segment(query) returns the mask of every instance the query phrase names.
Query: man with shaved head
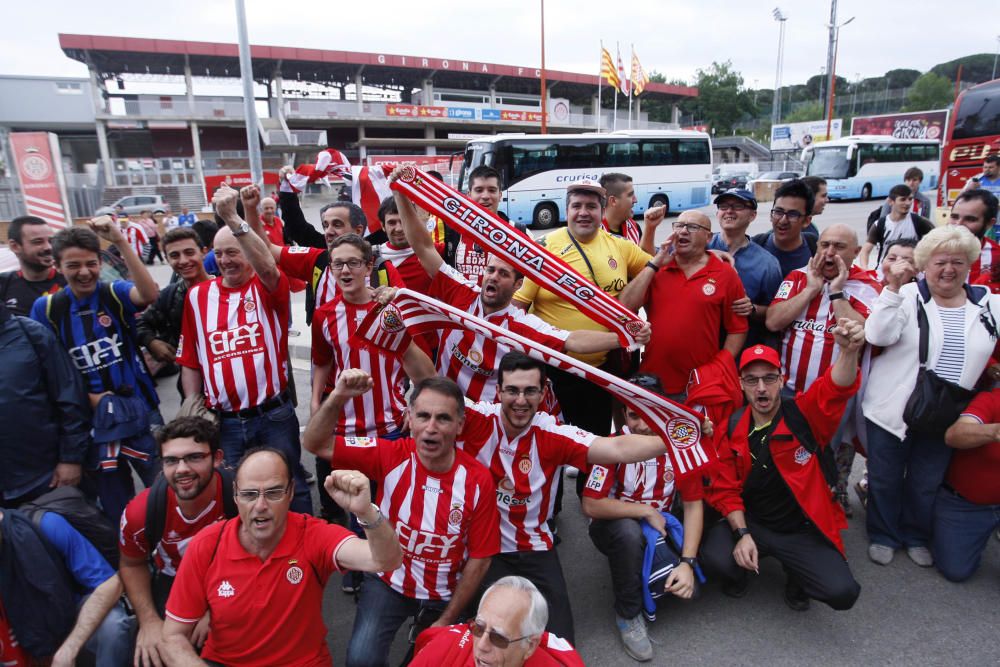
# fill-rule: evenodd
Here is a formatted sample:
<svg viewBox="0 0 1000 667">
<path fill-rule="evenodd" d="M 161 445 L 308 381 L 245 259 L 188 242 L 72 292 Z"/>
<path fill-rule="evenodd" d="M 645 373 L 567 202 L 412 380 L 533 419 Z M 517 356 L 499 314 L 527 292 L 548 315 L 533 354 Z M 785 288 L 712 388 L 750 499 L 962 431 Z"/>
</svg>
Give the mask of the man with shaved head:
<svg viewBox="0 0 1000 667">
<path fill-rule="evenodd" d="M 824 230 L 819 238 L 816 252 L 807 265 L 788 274 L 779 287 L 766 316 L 766 325 L 770 331 L 783 334 L 781 352 L 782 370 L 786 380 L 786 386 L 792 396 L 804 391 L 833 364 L 839 353 L 832 331 L 839 318 L 847 318 L 863 324 L 882 287 L 877 280 L 854 261 L 861 249 L 856 232 L 845 224 L 834 224 Z M 838 499 L 850 517 L 846 485 L 846 475 L 842 473 L 843 482 L 837 486 Z M 849 422 L 854 410 L 850 405 L 846 412 Z M 834 444 L 835 448 L 843 438 L 838 437 Z M 862 363 L 863 372 L 867 365 Z"/>
<path fill-rule="evenodd" d="M 653 331 L 641 362 L 641 371 L 659 376 L 666 395 L 683 400 L 691 371 L 712 361 L 723 349 L 735 360 L 742 348 L 748 331 L 747 317 L 734 312 L 733 304 L 746 296 L 741 280 L 733 267 L 723 262 L 706 249 L 712 237 L 711 219 L 696 211 L 684 211 L 672 225 L 672 232 L 640 274 L 626 286 L 618 300 L 635 310 L 644 305 Z"/>
</svg>

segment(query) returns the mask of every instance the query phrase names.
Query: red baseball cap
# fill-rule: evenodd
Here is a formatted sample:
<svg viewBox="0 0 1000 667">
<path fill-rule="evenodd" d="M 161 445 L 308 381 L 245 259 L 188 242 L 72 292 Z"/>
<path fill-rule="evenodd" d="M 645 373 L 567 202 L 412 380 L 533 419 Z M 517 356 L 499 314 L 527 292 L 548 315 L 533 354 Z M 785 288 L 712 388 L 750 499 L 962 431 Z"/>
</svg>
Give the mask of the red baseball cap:
<svg viewBox="0 0 1000 667">
<path fill-rule="evenodd" d="M 748 364 L 758 361 L 763 361 L 772 365 L 780 369 L 781 363 L 778 352 L 774 349 L 768 346 L 758 344 L 745 350 L 740 357 L 739 368 L 742 371 Z"/>
</svg>

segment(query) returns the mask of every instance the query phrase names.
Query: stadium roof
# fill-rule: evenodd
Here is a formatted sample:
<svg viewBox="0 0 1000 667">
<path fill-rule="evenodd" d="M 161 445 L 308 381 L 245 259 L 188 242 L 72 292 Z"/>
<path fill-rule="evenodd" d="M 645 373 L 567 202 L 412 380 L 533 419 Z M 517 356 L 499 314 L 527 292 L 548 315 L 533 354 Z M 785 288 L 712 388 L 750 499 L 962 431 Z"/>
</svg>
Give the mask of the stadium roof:
<svg viewBox="0 0 1000 667">
<path fill-rule="evenodd" d="M 421 88 L 425 79 L 432 78 L 436 87 L 478 90 L 487 90 L 492 83 L 500 93 L 540 94 L 540 71 L 536 68 L 461 60 L 387 54 L 251 45 L 251 54 L 255 78 L 263 84 L 279 73 L 287 80 L 299 80 L 337 86 L 352 85 L 359 70 L 366 85 L 405 88 Z M 68 57 L 92 66 L 104 77 L 133 73 L 182 75 L 187 60 L 194 76 L 236 77 L 240 74 L 237 44 L 70 34 L 59 34 L 60 46 Z M 598 76 L 546 69 L 546 79 L 556 95 L 582 102 L 597 93 Z M 697 88 L 649 82 L 642 97 L 674 102 L 684 98 L 697 96 Z"/>
</svg>

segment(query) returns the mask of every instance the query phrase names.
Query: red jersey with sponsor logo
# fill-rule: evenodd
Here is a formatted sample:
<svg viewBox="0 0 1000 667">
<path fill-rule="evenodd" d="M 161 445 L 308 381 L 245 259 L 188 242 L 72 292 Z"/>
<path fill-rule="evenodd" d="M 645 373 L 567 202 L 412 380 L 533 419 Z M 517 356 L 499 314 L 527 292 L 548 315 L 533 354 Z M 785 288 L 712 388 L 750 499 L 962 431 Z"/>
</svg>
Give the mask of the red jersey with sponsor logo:
<svg viewBox="0 0 1000 667">
<path fill-rule="evenodd" d="M 0 600 L 0 666 L 5 667 L 28 667 L 33 664 L 31 658 L 24 649 L 20 646 L 8 621 L 2 600 Z"/>
<path fill-rule="evenodd" d="M 350 368 L 366 370 L 375 382 L 372 390 L 354 398 L 343 406 L 335 433 L 342 436 L 368 436 L 387 435 L 402 428 L 405 406 L 403 391 L 404 370 L 399 360 L 393 355 L 374 353 L 351 343 L 350 339 L 368 312 L 377 305 L 374 300 L 364 304 L 347 303 L 339 293 L 334 299 L 315 311 L 312 323 L 312 361 L 317 366 L 332 365 L 325 389 L 327 393 L 332 391 L 342 370 Z"/>
<path fill-rule="evenodd" d="M 469 400 L 493 402 L 497 395 L 497 369 L 502 358 L 510 349 L 486 337 L 464 329 L 442 331 L 437 365 L 438 373 L 456 381 Z M 562 351 L 569 332 L 555 327 L 537 317 L 510 305 L 505 309 L 486 315 L 480 298 L 481 288 L 449 265 L 442 265 L 431 284 L 429 295 L 441 301 L 556 350 Z"/>
<path fill-rule="evenodd" d="M 124 230 L 124 234 L 128 243 L 138 256 L 142 257 L 143 251 L 143 246 L 148 245 L 150 241 L 146 231 L 139 224 L 130 222 Z"/>
<path fill-rule="evenodd" d="M 207 611 L 211 611 L 211 629 L 200 658 L 224 664 L 251 667 L 272 667 L 278 665 L 294 665 L 302 667 L 329 667 L 332 663 L 326 640 L 327 631 L 322 616 L 323 590 L 331 574 L 338 570 L 337 553 L 344 543 L 357 537 L 346 529 L 306 515 L 289 512 L 284 533 L 273 553 L 264 561 L 245 550 L 238 538 L 239 518 L 210 526 L 197 535 L 189 546 L 166 605 L 166 615 L 173 620 L 190 625 L 198 622 Z"/>
<path fill-rule="evenodd" d="M 465 413 L 465 424 L 459 445 L 489 469 L 496 484 L 496 503 L 500 512 L 501 552 L 545 551 L 553 548 L 553 536 L 546 522 L 552 516 L 561 466 L 570 465 L 586 471 L 589 444 L 598 436 L 571 425 L 559 425 L 553 417 L 544 413 L 536 413 L 528 427 L 512 441 L 508 439 L 501 421 L 501 404 L 480 402 L 467 406 Z"/>
<path fill-rule="evenodd" d="M 413 438 L 390 440 L 337 437 L 331 463 L 333 469 L 357 469 L 378 482 L 377 504 L 395 528 L 403 551 L 403 562 L 399 569 L 379 574 L 382 580 L 394 590 L 408 597 L 419 599 L 448 600 L 456 588 L 462 569 L 469 558 L 489 558 L 497 553 L 499 546 L 499 519 L 494 498 L 495 487 L 488 471 L 469 454 L 457 449 L 452 467 L 445 474 L 428 471 L 419 461 Z"/>
<path fill-rule="evenodd" d="M 625 239 L 631 241 L 637 245 L 641 242 L 641 231 L 636 221 L 631 218 L 626 219 L 622 224 L 618 232 L 612 231 L 607 220 L 602 218 L 602 227 L 611 234 Z"/>
<path fill-rule="evenodd" d="M 839 353 L 832 331 L 837 321 L 829 297 L 829 283 L 797 316 L 784 332 L 781 352 L 784 372 L 789 387 L 796 392 L 803 392 L 834 363 Z M 866 319 L 882 288 L 879 282 L 871 277 L 869 272 L 852 265 L 843 292 L 853 309 Z M 791 299 L 805 288 L 807 281 L 807 267 L 793 270 L 780 285 L 773 302 L 777 303 Z"/>
<path fill-rule="evenodd" d="M 431 283 L 431 279 L 410 247 L 402 248 L 396 248 L 389 242 L 376 247 L 380 255 L 392 263 L 396 268 L 403 281 L 403 285 L 407 288 L 428 295 Z M 435 243 L 435 249 L 439 255 L 444 253 L 444 243 Z"/>
<path fill-rule="evenodd" d="M 241 287 L 231 288 L 224 286 L 221 277 L 201 283 L 189 289 L 186 302 L 177 359 L 179 365 L 201 370 L 208 406 L 226 411 L 235 411 L 258 406 L 276 397 L 287 387 L 287 334 L 289 322 L 289 284 L 286 276 L 279 271 L 280 281 L 273 292 L 268 292 L 256 274 Z"/>
<path fill-rule="evenodd" d="M 980 255 L 972 265 L 969 272 L 968 282 L 972 283 L 987 284 L 979 281 L 980 276 L 990 276 L 992 267 L 995 263 L 1000 262 L 1000 245 L 988 237 L 982 238 L 982 249 Z"/>
<path fill-rule="evenodd" d="M 676 263 L 671 262 L 656 272 L 649 290 L 645 306 L 652 329 L 651 344 L 647 346 L 641 362 L 641 370 L 658 375 L 665 391 L 671 395 L 685 391 L 691 371 L 711 361 L 721 348 L 720 341 L 723 334 L 742 333 L 748 330 L 747 318 L 734 314 L 732 303 L 746 295 L 737 271 L 709 253 L 706 265 L 688 277 Z"/>
<path fill-rule="evenodd" d="M 175 576 L 184 554 L 192 538 L 204 528 L 225 519 L 222 482 L 221 476 L 216 473 L 213 480 L 216 489 L 215 498 L 195 517 L 185 517 L 177 503 L 175 492 L 168 487 L 166 493 L 166 513 L 162 537 L 154 552 L 154 560 L 157 570 L 168 576 Z M 150 555 L 145 533 L 149 491 L 148 487 L 129 502 L 121 518 L 120 524 L 119 547 L 122 554 L 135 559 L 145 559 Z"/>
<path fill-rule="evenodd" d="M 664 454 L 656 458 L 641 462 L 612 466 L 594 465 L 590 467 L 583 493 L 585 497 L 597 499 L 610 498 L 627 502 L 647 504 L 661 511 L 670 511 L 676 493 L 674 470 L 668 455 Z M 689 476 L 687 482 L 680 485 L 682 500 L 688 502 L 703 498 L 703 486 L 700 476 Z"/>
<path fill-rule="evenodd" d="M 1000 505 L 1000 442 L 995 441 L 979 447 L 964 449 L 954 449 L 945 482 L 969 502 L 984 505 Z M 976 396 L 962 414 L 984 424 L 1000 423 L 1000 388 L 987 392 L 981 392 Z"/>
<path fill-rule="evenodd" d="M 299 246 L 287 246 L 282 248 L 278 263 L 280 268 L 292 278 L 296 278 L 314 286 L 315 298 L 315 309 L 319 308 L 339 293 L 339 288 L 335 278 L 326 262 L 318 263 L 319 258 L 329 252 L 324 249 Z M 403 281 L 397 270 L 390 262 L 386 262 L 382 267 L 386 272 L 388 285 L 401 286 Z M 366 285 L 370 285 L 370 275 L 366 275 Z"/>
</svg>

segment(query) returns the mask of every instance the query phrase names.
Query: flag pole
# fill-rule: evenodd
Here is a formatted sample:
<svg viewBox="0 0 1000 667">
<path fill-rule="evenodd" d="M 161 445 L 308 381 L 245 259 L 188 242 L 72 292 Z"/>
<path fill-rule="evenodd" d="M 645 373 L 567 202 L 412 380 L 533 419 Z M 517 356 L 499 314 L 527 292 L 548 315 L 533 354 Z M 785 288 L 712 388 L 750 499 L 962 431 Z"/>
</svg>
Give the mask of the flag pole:
<svg viewBox="0 0 1000 667">
<path fill-rule="evenodd" d="M 629 95 L 629 118 L 628 125 L 629 129 L 632 129 L 632 104 L 633 92 L 632 88 L 634 75 L 634 60 L 635 56 L 634 51 L 634 44 L 630 44 L 631 54 L 629 76 L 630 76 L 628 89 Z"/>
<path fill-rule="evenodd" d="M 613 118 L 613 130 L 617 130 L 617 115 L 618 93 L 620 86 L 620 79 L 619 81 L 619 85 L 615 87 L 614 107 Z M 616 57 L 618 62 L 614 63 L 616 67 L 619 67 L 620 59 L 620 45 L 616 40 Z"/>
<path fill-rule="evenodd" d="M 548 130 L 547 123 L 547 99 L 545 61 L 545 41 L 544 18 L 544 0 L 541 0 L 541 73 L 541 80 L 540 84 L 541 88 L 541 133 L 546 134 Z"/>
<path fill-rule="evenodd" d="M 601 112 L 602 108 L 601 97 L 603 74 L 603 55 L 604 51 L 603 46 L 603 40 L 600 40 L 601 52 L 598 82 L 598 99 L 597 108 L 595 113 L 596 117 L 596 128 L 597 133 L 601 133 Z"/>
</svg>

